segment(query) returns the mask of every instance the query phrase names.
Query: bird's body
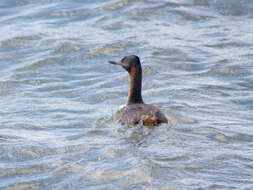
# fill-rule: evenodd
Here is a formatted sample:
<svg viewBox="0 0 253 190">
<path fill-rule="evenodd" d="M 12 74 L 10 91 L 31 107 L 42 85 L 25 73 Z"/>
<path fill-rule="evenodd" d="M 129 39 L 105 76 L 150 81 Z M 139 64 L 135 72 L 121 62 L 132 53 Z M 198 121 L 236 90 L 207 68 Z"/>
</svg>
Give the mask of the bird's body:
<svg viewBox="0 0 253 190">
<path fill-rule="evenodd" d="M 152 105 L 148 104 L 142 104 L 138 103 L 136 104 L 131 104 L 125 107 L 122 115 L 120 121 L 122 125 L 128 124 L 135 125 L 140 123 L 140 121 L 144 124 L 142 125 L 150 126 L 154 126 L 158 125 L 162 123 L 168 123 L 167 119 L 164 115 L 159 109 Z"/>
<path fill-rule="evenodd" d="M 109 63 L 120 65 L 129 73 L 130 77 L 130 86 L 126 103 L 126 107 L 125 107 L 121 118 L 120 121 L 123 125 L 135 125 L 141 123 L 144 125 L 149 126 L 154 126 L 158 125 L 162 123 L 168 123 L 168 120 L 160 110 L 154 106 L 149 104 L 145 104 L 143 101 L 141 93 L 142 83 L 142 70 L 140 61 L 138 56 L 132 55 L 131 56 L 127 56 L 123 58 L 120 62 L 109 61 Z"/>
</svg>

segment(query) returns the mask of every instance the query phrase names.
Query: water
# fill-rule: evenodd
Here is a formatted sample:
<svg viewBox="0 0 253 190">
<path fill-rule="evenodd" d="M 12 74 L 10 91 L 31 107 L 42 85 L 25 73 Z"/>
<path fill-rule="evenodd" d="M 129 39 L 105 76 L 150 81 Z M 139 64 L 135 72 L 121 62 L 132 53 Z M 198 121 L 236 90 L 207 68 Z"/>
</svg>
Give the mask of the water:
<svg viewBox="0 0 253 190">
<path fill-rule="evenodd" d="M 126 190 L 133 189 L 157 190 L 180 189 L 253 189 L 253 61 L 253 2 L 246 0 L 158 0 L 114 0 L 90 1 L 70 0 L 66 1 L 50 0 L 41 1 L 29 0 L 8 0 L 0 2 L 0 144 L 0 190 L 49 189 L 104 189 Z M 130 53 L 140 56 L 143 66 L 143 101 L 159 106 L 169 119 L 169 124 L 151 128 L 121 126 L 118 122 L 120 115 L 120 106 L 125 103 L 128 89 L 128 74 L 121 68 L 107 63 L 108 60 L 118 60 Z"/>
</svg>

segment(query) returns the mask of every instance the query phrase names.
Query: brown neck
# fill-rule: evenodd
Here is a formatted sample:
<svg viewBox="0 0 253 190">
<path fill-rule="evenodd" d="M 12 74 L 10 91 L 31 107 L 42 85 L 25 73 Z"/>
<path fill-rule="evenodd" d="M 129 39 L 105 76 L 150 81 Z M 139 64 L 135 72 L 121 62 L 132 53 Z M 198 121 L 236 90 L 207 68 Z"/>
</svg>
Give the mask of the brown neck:
<svg viewBox="0 0 253 190">
<path fill-rule="evenodd" d="M 137 103 L 144 103 L 142 99 L 141 91 L 142 85 L 142 71 L 141 67 L 131 67 L 130 72 L 130 88 L 128 93 L 128 97 L 127 100 L 126 105 Z"/>
</svg>

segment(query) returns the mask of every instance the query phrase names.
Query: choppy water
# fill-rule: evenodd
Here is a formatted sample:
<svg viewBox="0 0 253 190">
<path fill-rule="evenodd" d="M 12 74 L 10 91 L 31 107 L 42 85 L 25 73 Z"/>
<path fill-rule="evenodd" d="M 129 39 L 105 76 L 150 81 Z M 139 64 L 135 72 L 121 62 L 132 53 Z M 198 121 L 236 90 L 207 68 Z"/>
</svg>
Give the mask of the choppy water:
<svg viewBox="0 0 253 190">
<path fill-rule="evenodd" d="M 70 0 L 66 1 L 50 0 L 39 1 L 33 0 L 6 0 L 0 2 L 0 165 L 0 189 L 6 190 L 45 189 L 99 189 L 118 190 L 143 189 L 147 190 L 190 189 L 253 189 L 253 27 L 253 1 L 245 0 L 112 0 L 90 1 Z M 118 122 L 120 105 L 124 104 L 128 89 L 128 74 L 121 68 L 108 64 L 107 60 L 117 60 L 128 54 L 139 55 L 143 64 L 143 97 L 145 102 L 154 104 L 160 107 L 169 119 L 169 124 L 152 129 L 148 128 L 121 126 Z"/>
</svg>

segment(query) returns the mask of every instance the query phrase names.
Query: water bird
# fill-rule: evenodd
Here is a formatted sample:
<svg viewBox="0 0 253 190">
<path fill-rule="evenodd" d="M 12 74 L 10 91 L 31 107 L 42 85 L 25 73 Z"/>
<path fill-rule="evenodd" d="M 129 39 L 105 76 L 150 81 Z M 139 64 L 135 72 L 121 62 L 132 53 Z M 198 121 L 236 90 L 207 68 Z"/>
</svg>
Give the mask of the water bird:
<svg viewBox="0 0 253 190">
<path fill-rule="evenodd" d="M 109 62 L 109 63 L 122 66 L 129 74 L 130 76 L 130 86 L 126 103 L 123 113 L 120 120 L 121 124 L 126 125 L 134 125 L 142 123 L 143 125 L 148 126 L 156 126 L 162 123 L 168 123 L 168 121 L 164 114 L 156 107 L 152 105 L 144 103 L 141 90 L 142 90 L 142 69 L 140 60 L 138 56 L 134 55 L 130 55 L 123 58 L 122 58 L 120 62 L 110 61 Z"/>
</svg>

